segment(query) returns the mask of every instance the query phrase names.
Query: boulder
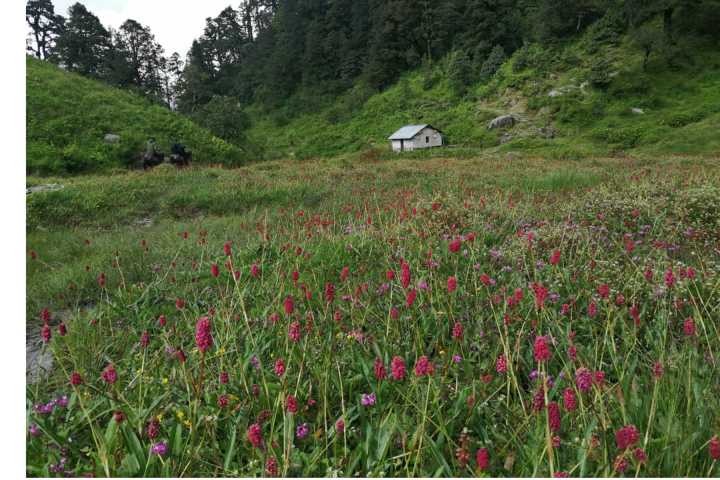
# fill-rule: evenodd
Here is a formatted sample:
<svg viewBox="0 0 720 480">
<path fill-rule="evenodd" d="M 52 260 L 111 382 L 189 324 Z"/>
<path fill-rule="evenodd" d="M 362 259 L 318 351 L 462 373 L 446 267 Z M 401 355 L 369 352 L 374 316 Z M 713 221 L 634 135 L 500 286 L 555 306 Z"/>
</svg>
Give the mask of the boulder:
<svg viewBox="0 0 720 480">
<path fill-rule="evenodd" d="M 631 108 L 631 110 L 632 114 L 642 115 L 645 113 L 643 109 L 635 107 Z"/>
<path fill-rule="evenodd" d="M 515 117 L 511 115 L 502 115 L 490 121 L 488 125 L 488 129 L 504 128 L 511 127 L 516 123 Z"/>
<path fill-rule="evenodd" d="M 563 92 L 559 90 L 555 89 L 552 89 L 548 94 L 549 97 L 553 98 L 558 97 L 563 95 Z"/>
<path fill-rule="evenodd" d="M 104 142 L 110 144 L 114 144 L 119 142 L 121 138 L 120 136 L 116 134 L 109 133 L 104 136 Z"/>
</svg>

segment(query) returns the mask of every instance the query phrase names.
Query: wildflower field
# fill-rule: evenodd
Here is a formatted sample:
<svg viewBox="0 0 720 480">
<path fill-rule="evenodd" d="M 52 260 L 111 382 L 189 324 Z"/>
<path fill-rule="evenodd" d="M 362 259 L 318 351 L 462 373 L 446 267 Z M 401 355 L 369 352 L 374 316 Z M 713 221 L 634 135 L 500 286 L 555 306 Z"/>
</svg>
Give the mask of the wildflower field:
<svg viewBox="0 0 720 480">
<path fill-rule="evenodd" d="M 27 196 L 27 336 L 54 360 L 40 381 L 27 384 L 27 475 L 32 476 L 653 476 L 720 476 L 720 166 L 717 158 L 547 160 L 535 158 L 412 159 L 363 158 L 265 163 L 233 170 L 207 168 L 54 179 L 28 178 L 28 183 L 63 183 L 64 189 Z"/>
</svg>

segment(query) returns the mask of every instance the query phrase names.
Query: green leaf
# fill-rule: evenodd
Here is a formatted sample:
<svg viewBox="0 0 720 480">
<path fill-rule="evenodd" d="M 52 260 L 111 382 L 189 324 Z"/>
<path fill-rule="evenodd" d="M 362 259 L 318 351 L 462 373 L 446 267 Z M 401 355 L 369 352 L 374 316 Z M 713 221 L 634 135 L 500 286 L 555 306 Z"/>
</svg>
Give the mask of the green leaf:
<svg viewBox="0 0 720 480">
<path fill-rule="evenodd" d="M 235 450 L 236 441 L 237 433 L 237 421 L 232 430 L 230 441 L 230 445 L 225 455 L 223 466 L 224 470 L 227 472 L 229 469 L 230 464 L 234 456 Z"/>
</svg>

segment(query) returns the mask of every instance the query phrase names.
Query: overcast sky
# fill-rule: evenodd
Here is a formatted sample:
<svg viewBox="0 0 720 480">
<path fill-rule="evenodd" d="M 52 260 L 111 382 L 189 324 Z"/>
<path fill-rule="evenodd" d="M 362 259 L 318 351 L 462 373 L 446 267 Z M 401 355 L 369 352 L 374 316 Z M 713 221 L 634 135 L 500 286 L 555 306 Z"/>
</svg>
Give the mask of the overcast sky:
<svg viewBox="0 0 720 480">
<path fill-rule="evenodd" d="M 206 17 L 215 16 L 226 7 L 230 5 L 236 8 L 240 0 L 80 0 L 87 8 L 97 16 L 106 28 L 112 27 L 116 29 L 127 19 L 133 19 L 150 28 L 158 41 L 164 48 L 167 56 L 176 51 L 184 58 L 191 45 L 193 40 L 202 34 Z M 56 12 L 66 16 L 68 7 L 77 2 L 77 0 L 53 0 Z"/>
</svg>

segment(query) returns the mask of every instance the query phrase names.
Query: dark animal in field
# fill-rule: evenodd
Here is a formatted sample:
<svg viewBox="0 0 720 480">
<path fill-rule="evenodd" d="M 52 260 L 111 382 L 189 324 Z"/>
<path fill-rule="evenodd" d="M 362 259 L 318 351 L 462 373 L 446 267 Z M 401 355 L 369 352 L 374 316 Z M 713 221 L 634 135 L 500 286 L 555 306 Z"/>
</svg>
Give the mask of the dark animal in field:
<svg viewBox="0 0 720 480">
<path fill-rule="evenodd" d="M 142 167 L 146 169 L 154 167 L 164 162 L 164 154 L 157 150 L 156 142 L 154 138 L 150 138 L 147 143 L 146 150 L 142 157 Z"/>
<path fill-rule="evenodd" d="M 185 145 L 180 143 L 176 143 L 171 146 L 170 162 L 177 167 L 181 167 L 188 166 L 192 159 L 192 152 L 186 149 Z"/>
</svg>

